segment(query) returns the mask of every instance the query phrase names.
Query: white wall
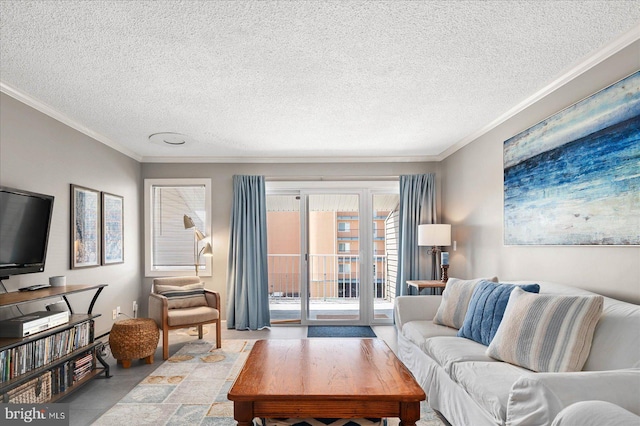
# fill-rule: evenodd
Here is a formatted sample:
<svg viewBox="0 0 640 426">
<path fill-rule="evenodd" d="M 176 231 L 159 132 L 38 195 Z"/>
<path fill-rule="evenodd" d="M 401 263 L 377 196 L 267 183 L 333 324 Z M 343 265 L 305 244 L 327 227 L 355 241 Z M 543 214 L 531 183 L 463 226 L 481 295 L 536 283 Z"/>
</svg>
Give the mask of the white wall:
<svg viewBox="0 0 640 426">
<path fill-rule="evenodd" d="M 213 240 L 212 277 L 202 277 L 207 288 L 220 292 L 223 305 L 223 319 L 226 319 L 226 284 L 229 238 L 229 229 L 232 200 L 232 175 L 263 175 L 268 177 L 335 176 L 396 176 L 404 174 L 438 173 L 438 163 L 365 163 L 299 164 L 166 164 L 146 163 L 142 165 L 142 178 L 212 178 L 212 234 Z M 143 299 L 149 294 L 152 282 L 152 278 L 144 278 Z"/>
<path fill-rule="evenodd" d="M 503 141 L 553 114 L 640 69 L 640 42 L 636 42 L 497 127 L 442 161 L 442 193 L 444 220 L 453 224 L 453 239 L 458 241 L 458 250 L 451 253 L 449 276 L 466 278 L 497 275 L 502 280 L 532 280 L 551 281 L 573 285 L 640 304 L 640 247 L 516 246 L 503 246 Z M 640 232 L 637 228 L 628 232 Z"/>
<path fill-rule="evenodd" d="M 132 300 L 140 301 L 141 276 L 140 223 L 141 166 L 138 162 L 2 93 L 0 99 L 0 185 L 7 186 L 55 196 L 54 207 L 45 271 L 41 273 L 14 276 L 3 282 L 9 291 L 32 284 L 48 282 L 48 276 L 67 275 L 67 284 L 108 284 L 95 305 L 94 312 L 102 314 L 96 321 L 96 331 L 98 335 L 110 330 L 112 323 L 112 309 L 119 305 L 122 312 L 132 316 Z M 124 196 L 124 244 L 125 263 L 74 270 L 70 270 L 70 187 L 71 183 Z M 68 296 L 76 312 L 86 312 L 92 295 L 88 293 Z M 38 302 L 24 307 L 26 312 L 44 309 L 44 303 Z M 3 308 L 0 312 L 0 318 L 17 315 L 16 310 Z"/>
</svg>

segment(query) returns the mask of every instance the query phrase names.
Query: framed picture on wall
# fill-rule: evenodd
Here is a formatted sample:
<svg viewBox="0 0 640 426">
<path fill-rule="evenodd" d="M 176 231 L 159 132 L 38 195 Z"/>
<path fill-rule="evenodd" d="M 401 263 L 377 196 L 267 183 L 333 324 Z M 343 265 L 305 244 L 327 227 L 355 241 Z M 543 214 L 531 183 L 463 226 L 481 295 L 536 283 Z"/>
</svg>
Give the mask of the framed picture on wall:
<svg viewBox="0 0 640 426">
<path fill-rule="evenodd" d="M 101 241 L 100 192 L 92 189 L 72 184 L 71 187 L 71 269 L 98 266 L 100 265 Z"/>
<path fill-rule="evenodd" d="M 504 173 L 504 245 L 578 245 L 623 246 L 640 245 L 638 192 L 640 184 L 638 161 L 640 154 L 640 70 L 631 75 L 572 105 L 505 141 L 503 149 Z"/>
<path fill-rule="evenodd" d="M 123 197 L 105 192 L 102 192 L 102 233 L 103 237 L 102 244 L 102 265 L 124 263 L 123 229 L 124 219 L 123 212 Z"/>
</svg>

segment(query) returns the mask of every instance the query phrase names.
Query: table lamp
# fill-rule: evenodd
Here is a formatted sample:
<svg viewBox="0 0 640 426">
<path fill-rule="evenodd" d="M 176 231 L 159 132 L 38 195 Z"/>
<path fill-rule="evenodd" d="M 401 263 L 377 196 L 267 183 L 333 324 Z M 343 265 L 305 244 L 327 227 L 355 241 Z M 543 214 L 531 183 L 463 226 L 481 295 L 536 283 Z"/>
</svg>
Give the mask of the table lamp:
<svg viewBox="0 0 640 426">
<path fill-rule="evenodd" d="M 437 256 L 442 250 L 438 247 L 451 245 L 451 224 L 423 224 L 418 226 L 418 246 L 430 246 L 426 254 Z M 447 273 L 448 265 L 448 261 L 446 263 L 441 261 L 441 278 L 442 282 L 446 282 L 448 279 Z"/>
</svg>

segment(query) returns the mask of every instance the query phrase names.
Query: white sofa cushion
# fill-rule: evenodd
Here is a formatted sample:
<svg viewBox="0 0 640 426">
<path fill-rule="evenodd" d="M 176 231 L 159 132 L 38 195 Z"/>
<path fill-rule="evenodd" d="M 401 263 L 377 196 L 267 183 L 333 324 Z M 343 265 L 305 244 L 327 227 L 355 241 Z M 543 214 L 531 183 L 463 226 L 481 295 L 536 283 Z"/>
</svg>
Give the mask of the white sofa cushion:
<svg viewBox="0 0 640 426">
<path fill-rule="evenodd" d="M 424 344 L 427 339 L 437 336 L 456 336 L 457 330 L 452 328 L 436 324 L 431 321 L 410 321 L 404 325 L 401 332 L 406 338 L 419 347 L 424 350 Z"/>
<path fill-rule="evenodd" d="M 429 406 L 440 413 L 454 425 L 492 426 L 496 426 L 495 421 L 466 393 L 464 389 L 451 379 L 449 375 L 431 358 L 414 344 L 405 338 L 402 334 L 398 332 L 398 341 L 397 354 L 399 358 L 410 370 L 427 395 Z"/>
<path fill-rule="evenodd" d="M 464 362 L 452 364 L 450 377 L 462 387 L 471 398 L 494 418 L 497 424 L 504 424 L 506 419 L 507 407 L 510 389 L 520 376 L 530 370 L 502 362 Z"/>
<path fill-rule="evenodd" d="M 603 312 L 595 329 L 590 353 L 583 368 L 584 371 L 597 371 L 621 369 L 625 368 L 640 367 L 640 306 L 628 303 L 624 303 L 605 297 Z"/>
<path fill-rule="evenodd" d="M 487 347 L 474 341 L 460 337 L 433 337 L 426 340 L 423 346 L 423 351 L 440 365 L 449 375 L 452 365 L 459 362 L 475 361 L 494 362 L 500 362 L 486 355 L 486 351 Z"/>
</svg>

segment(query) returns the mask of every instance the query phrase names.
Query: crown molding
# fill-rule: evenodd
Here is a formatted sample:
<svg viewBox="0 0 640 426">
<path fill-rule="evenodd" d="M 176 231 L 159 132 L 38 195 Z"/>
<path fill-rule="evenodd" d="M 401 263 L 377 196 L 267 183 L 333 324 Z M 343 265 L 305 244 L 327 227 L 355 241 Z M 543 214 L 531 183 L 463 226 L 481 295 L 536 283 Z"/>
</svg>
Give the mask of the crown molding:
<svg viewBox="0 0 640 426">
<path fill-rule="evenodd" d="M 391 157 L 377 156 L 364 156 L 302 157 L 222 157 L 178 156 L 141 156 L 120 144 L 94 131 L 74 120 L 45 103 L 15 88 L 9 84 L 0 80 L 0 91 L 52 118 L 141 163 L 214 163 L 218 164 L 227 163 L 348 163 L 412 162 L 430 162 L 439 161 L 439 156 L 395 156 Z"/>
<path fill-rule="evenodd" d="M 421 162 L 435 162 L 440 161 L 437 156 L 396 156 L 392 157 L 376 156 L 343 156 L 321 157 L 216 157 L 206 157 L 186 156 L 166 157 L 148 156 L 142 158 L 141 163 L 216 163 L 221 164 L 225 163 L 229 164 L 234 163 L 262 163 L 271 164 L 294 163 L 375 163 L 392 162 L 396 163 Z"/>
<path fill-rule="evenodd" d="M 198 157 L 192 156 L 176 157 L 142 156 L 105 136 L 92 130 L 43 102 L 13 87 L 9 84 L 0 80 L 0 92 L 4 93 L 50 117 L 141 163 L 361 163 L 400 162 L 439 162 L 497 127 L 503 123 L 579 76 L 640 39 L 640 23 L 632 29 L 570 68 L 546 86 L 513 107 L 486 125 L 462 139 L 438 155 L 408 156 L 350 156 L 304 157 Z"/>
<path fill-rule="evenodd" d="M 0 92 L 4 93 L 48 116 L 66 125 L 127 156 L 141 163 L 142 157 L 129 149 L 105 136 L 94 131 L 55 109 L 49 105 L 25 93 L 3 81 L 0 81 Z"/>
<path fill-rule="evenodd" d="M 516 115 L 526 109 L 571 81 L 640 39 L 640 23 L 632 29 L 611 42 L 560 74 L 556 79 L 518 104 L 483 127 L 464 138 L 447 149 L 437 156 L 440 162 L 465 146 L 489 132 Z"/>
</svg>

